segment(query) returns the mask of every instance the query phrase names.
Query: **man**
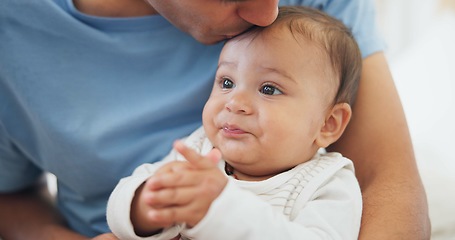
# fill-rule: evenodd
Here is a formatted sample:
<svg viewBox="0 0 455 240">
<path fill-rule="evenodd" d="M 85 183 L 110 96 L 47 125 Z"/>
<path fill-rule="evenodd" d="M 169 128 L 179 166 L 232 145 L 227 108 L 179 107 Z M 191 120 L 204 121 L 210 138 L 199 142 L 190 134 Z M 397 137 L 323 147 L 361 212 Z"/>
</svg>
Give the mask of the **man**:
<svg viewBox="0 0 455 240">
<path fill-rule="evenodd" d="M 7 0 L 0 4 L 0 174 L 0 213 L 0 236 L 6 239 L 85 239 L 84 235 L 93 237 L 108 230 L 104 219 L 105 203 L 116 182 L 141 163 L 157 161 L 169 150 L 172 141 L 191 132 L 200 124 L 200 112 L 209 92 L 221 43 L 215 43 L 239 34 L 252 25 L 266 26 L 273 22 L 277 13 L 277 0 L 214 1 L 200 0 L 185 1 L 135 0 L 58 0 L 48 1 Z M 353 30 L 364 56 L 362 77 L 351 123 L 342 138 L 330 147 L 354 161 L 364 200 L 364 210 L 360 239 L 429 239 L 429 225 L 425 195 L 416 166 L 405 117 L 380 45 L 375 37 L 371 1 L 348 1 L 313 1 L 307 5 L 319 8 L 340 19 Z M 43 170 L 55 173 L 59 182 L 58 212 L 32 189 Z M 280 4 L 306 4 L 311 1 L 281 1 Z M 108 235 L 100 235 L 98 239 L 113 237 Z"/>
</svg>

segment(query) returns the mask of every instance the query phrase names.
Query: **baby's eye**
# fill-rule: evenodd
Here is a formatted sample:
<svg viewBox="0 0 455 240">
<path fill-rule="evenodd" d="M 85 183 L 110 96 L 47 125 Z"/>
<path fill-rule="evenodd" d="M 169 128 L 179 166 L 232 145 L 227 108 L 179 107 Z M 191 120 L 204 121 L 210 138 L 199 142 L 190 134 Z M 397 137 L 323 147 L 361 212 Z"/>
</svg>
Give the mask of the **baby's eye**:
<svg viewBox="0 0 455 240">
<path fill-rule="evenodd" d="M 278 95 L 283 93 L 279 90 L 279 89 L 274 86 L 270 85 L 264 85 L 260 88 L 260 92 L 267 95 Z"/>
<path fill-rule="evenodd" d="M 230 79 L 224 78 L 221 81 L 221 88 L 226 89 L 230 89 L 234 87 L 235 87 L 235 85 Z"/>
</svg>

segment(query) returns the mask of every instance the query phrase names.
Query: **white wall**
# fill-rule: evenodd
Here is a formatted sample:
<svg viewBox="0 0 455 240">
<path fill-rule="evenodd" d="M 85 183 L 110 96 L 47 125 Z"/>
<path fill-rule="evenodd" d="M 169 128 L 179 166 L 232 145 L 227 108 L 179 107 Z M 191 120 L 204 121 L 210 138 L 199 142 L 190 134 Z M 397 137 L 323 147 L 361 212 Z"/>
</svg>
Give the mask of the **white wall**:
<svg viewBox="0 0 455 240">
<path fill-rule="evenodd" d="M 410 44 L 418 39 L 420 35 L 426 31 L 431 26 L 431 22 L 437 13 L 440 5 L 440 1 L 436 0 L 376 0 L 377 12 L 380 29 L 388 45 L 387 53 L 389 57 L 398 54 Z"/>
</svg>

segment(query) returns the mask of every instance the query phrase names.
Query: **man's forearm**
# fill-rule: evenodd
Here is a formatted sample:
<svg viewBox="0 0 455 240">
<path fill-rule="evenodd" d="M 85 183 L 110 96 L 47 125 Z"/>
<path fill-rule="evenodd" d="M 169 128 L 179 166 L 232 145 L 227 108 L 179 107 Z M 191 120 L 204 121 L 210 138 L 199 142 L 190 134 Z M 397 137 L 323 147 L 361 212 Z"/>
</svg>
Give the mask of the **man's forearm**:
<svg viewBox="0 0 455 240">
<path fill-rule="evenodd" d="M 360 239 L 429 239 L 430 227 L 426 197 L 415 162 L 411 140 L 401 103 L 383 54 L 377 53 L 365 59 L 357 99 L 353 109 L 353 117 L 345 133 L 339 141 L 331 146 L 329 150 L 338 151 L 354 161 L 357 176 L 361 185 L 364 203 L 364 208 Z"/>
<path fill-rule="evenodd" d="M 397 178 L 391 178 L 381 179 L 380 178 L 368 184 L 362 192 L 364 203 L 364 208 L 361 231 L 359 239 L 401 239 L 417 239 L 430 239 L 430 225 L 428 217 L 428 212 L 425 193 L 422 187 L 417 179 L 413 180 L 408 179 L 401 183 L 396 182 Z"/>
<path fill-rule="evenodd" d="M 55 209 L 43 190 L 38 188 L 30 189 L 20 192 L 9 194 L 0 194 L 0 237 L 4 240 L 19 240 L 23 239 L 26 240 L 32 239 L 36 240 L 43 239 L 88 239 L 71 231 L 65 227 L 64 222 Z"/>
</svg>

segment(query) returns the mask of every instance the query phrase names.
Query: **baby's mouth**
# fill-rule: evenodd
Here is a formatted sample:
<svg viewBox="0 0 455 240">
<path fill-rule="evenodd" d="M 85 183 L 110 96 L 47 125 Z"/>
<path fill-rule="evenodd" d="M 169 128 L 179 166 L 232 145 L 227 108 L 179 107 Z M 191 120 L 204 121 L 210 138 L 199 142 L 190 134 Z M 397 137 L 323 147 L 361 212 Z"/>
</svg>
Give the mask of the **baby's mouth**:
<svg viewBox="0 0 455 240">
<path fill-rule="evenodd" d="M 224 124 L 222 128 L 223 131 L 229 134 L 242 134 L 247 133 L 244 130 L 239 127 L 235 125 L 229 124 Z"/>
</svg>

